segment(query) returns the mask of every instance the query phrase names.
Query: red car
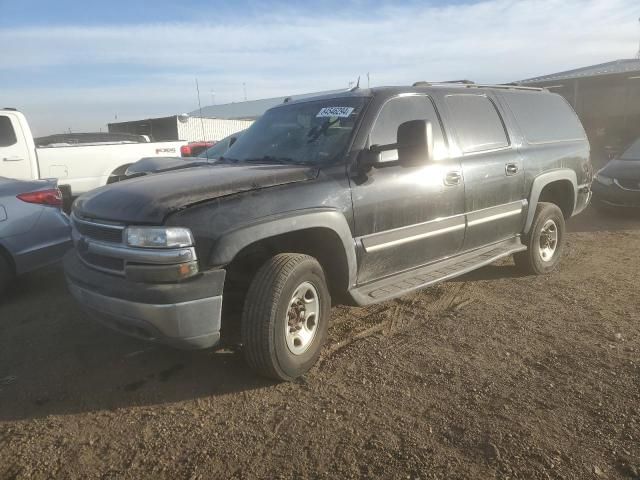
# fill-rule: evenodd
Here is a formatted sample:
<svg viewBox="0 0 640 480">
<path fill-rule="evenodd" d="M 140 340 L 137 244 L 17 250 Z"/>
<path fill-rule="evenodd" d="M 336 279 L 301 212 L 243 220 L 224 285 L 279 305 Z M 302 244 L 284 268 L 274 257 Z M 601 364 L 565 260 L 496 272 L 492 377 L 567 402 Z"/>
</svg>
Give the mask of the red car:
<svg viewBox="0 0 640 480">
<path fill-rule="evenodd" d="M 189 144 L 181 146 L 181 157 L 197 157 L 200 153 L 216 144 L 216 141 L 197 141 L 195 142 L 190 142 Z"/>
</svg>

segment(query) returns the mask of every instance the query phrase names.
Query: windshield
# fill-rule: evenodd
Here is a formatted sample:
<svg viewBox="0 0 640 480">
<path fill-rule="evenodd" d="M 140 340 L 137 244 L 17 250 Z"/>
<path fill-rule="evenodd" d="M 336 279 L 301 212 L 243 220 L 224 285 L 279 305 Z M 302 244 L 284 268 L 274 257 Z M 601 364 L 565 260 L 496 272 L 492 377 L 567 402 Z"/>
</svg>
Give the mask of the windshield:
<svg viewBox="0 0 640 480">
<path fill-rule="evenodd" d="M 229 148 L 229 144 L 232 138 L 238 139 L 242 135 L 243 131 L 240 131 L 228 136 L 221 140 L 216 143 L 216 144 L 205 150 L 198 155 L 199 158 L 206 158 L 210 160 L 214 160 L 224 155 Z"/>
<path fill-rule="evenodd" d="M 327 163 L 335 160 L 345 153 L 358 118 L 368 98 L 352 97 L 313 101 L 297 104 L 285 105 L 269 110 L 248 129 L 244 134 L 224 155 L 225 160 L 262 163 L 279 163 L 312 164 Z"/>
<path fill-rule="evenodd" d="M 620 159 L 625 160 L 640 160 L 640 137 L 633 142 L 621 156 Z"/>
</svg>

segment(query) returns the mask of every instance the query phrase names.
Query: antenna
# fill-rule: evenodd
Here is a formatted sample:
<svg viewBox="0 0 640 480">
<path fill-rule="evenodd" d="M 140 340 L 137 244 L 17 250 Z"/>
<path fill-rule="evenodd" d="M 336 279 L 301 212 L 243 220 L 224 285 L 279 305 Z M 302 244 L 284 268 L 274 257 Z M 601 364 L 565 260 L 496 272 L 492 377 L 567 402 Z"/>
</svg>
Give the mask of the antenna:
<svg viewBox="0 0 640 480">
<path fill-rule="evenodd" d="M 199 88 L 198 79 L 196 78 L 195 80 L 197 92 L 197 96 L 199 109 L 199 114 L 201 123 L 202 133 L 202 141 L 205 141 L 205 131 L 203 119 L 202 115 L 202 111 Z"/>
</svg>

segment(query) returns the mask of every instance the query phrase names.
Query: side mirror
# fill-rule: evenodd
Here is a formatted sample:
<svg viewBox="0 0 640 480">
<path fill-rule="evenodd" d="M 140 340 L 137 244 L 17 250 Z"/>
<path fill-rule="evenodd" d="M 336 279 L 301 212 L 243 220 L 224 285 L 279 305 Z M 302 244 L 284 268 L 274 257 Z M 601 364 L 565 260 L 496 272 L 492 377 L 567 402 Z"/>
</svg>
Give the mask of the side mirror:
<svg viewBox="0 0 640 480">
<path fill-rule="evenodd" d="M 369 171 L 370 169 L 381 161 L 381 152 L 374 146 L 371 148 L 362 150 L 359 155 L 357 162 L 359 167 L 365 171 Z"/>
<path fill-rule="evenodd" d="M 412 120 L 403 123 L 398 127 L 397 136 L 397 142 L 398 160 L 401 165 L 412 165 L 431 162 L 433 154 L 433 145 L 432 122 L 423 120 Z"/>
</svg>

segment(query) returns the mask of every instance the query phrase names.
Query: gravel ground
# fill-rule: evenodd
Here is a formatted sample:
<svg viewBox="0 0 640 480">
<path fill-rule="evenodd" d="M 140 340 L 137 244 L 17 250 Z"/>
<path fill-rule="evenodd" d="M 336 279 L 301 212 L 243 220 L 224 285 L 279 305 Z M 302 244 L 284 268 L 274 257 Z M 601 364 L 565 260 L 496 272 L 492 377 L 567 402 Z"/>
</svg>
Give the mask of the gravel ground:
<svg viewBox="0 0 640 480">
<path fill-rule="evenodd" d="M 87 321 L 66 293 L 61 270 L 55 267 L 19 280 L 0 310 L 0 478 L 363 478 L 605 478 L 640 479 L 640 298 L 637 279 L 640 268 L 640 218 L 600 216 L 590 211 L 571 221 L 567 249 L 560 270 L 547 277 L 521 277 L 509 259 L 451 282 L 370 308 L 335 307 L 329 341 L 317 366 L 299 383 L 278 384 L 253 377 L 239 354 L 231 351 L 180 352 L 126 338 Z"/>
</svg>

